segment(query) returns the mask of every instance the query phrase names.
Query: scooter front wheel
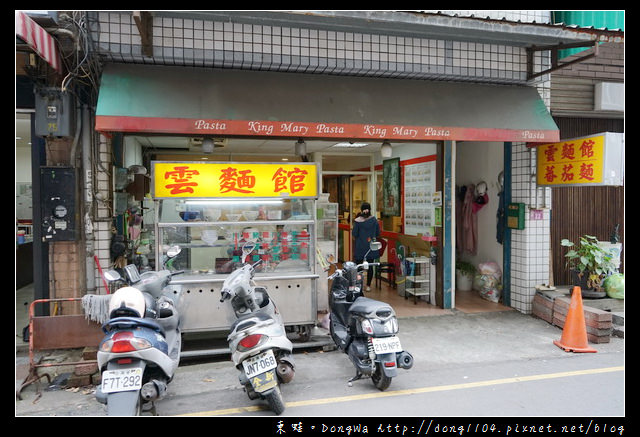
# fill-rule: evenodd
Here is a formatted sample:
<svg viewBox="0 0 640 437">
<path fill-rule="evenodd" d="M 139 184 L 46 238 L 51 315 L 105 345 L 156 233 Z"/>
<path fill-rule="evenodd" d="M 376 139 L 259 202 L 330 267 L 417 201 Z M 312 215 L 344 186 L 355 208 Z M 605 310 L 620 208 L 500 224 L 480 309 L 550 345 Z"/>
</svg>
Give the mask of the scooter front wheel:
<svg viewBox="0 0 640 437">
<path fill-rule="evenodd" d="M 371 379 L 376 388 L 382 391 L 386 390 L 390 385 L 392 381 L 392 377 L 386 376 L 381 366 L 377 365 L 375 370 L 371 376 Z"/>
<path fill-rule="evenodd" d="M 276 415 L 280 415 L 285 409 L 285 404 L 281 393 L 280 386 L 276 385 L 274 389 L 267 394 L 264 395 L 268 403 L 270 408 Z"/>
</svg>

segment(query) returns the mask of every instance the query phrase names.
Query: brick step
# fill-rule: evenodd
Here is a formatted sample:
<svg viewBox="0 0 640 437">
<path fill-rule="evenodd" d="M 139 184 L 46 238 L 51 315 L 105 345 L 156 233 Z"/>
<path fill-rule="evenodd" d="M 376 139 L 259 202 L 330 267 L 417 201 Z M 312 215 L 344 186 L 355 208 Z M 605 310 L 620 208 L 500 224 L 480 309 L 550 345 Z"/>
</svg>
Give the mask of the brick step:
<svg viewBox="0 0 640 437">
<path fill-rule="evenodd" d="M 591 306 L 583 300 L 583 308 L 588 341 L 594 343 L 609 343 L 612 335 L 619 337 L 624 338 L 624 329 L 619 327 L 624 325 L 624 313 L 617 312 L 615 313 Z M 566 317 L 571 303 L 571 299 L 566 290 L 562 291 L 546 291 L 537 291 L 534 297 L 532 309 L 533 315 L 542 319 L 553 325 L 563 328 L 566 321 Z M 606 302 L 603 303 L 597 302 L 601 308 L 603 304 L 607 306 Z M 616 302 L 614 306 L 620 304 Z"/>
</svg>

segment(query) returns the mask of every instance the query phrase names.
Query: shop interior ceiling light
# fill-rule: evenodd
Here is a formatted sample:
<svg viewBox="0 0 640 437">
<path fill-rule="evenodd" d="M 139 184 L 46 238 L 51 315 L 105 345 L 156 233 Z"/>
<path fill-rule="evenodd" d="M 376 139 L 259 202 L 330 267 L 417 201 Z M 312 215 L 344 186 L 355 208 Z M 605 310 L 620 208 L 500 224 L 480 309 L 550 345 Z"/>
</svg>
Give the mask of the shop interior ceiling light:
<svg viewBox="0 0 640 437">
<path fill-rule="evenodd" d="M 335 144 L 331 147 L 340 148 L 360 148 L 368 146 L 368 143 L 345 142 L 344 142 L 339 143 Z"/>
<path fill-rule="evenodd" d="M 214 149 L 214 142 L 212 138 L 205 137 L 202 142 L 202 147 L 203 153 L 208 154 L 212 153 Z"/>
<path fill-rule="evenodd" d="M 391 144 L 387 141 L 385 140 L 382 145 L 381 148 L 381 155 L 383 158 L 387 158 L 391 157 L 392 153 L 392 148 Z"/>
<path fill-rule="evenodd" d="M 305 156 L 306 154 L 306 144 L 303 139 L 300 139 L 296 142 L 295 147 L 295 155 L 298 156 Z"/>
</svg>

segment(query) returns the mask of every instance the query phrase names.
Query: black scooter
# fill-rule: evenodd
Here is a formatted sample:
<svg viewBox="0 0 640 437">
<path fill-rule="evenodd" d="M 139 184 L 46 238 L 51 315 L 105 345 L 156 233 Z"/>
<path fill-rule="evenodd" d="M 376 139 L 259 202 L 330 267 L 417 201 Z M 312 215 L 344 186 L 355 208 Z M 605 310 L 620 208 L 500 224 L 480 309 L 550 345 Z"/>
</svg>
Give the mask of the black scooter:
<svg viewBox="0 0 640 437">
<path fill-rule="evenodd" d="M 334 342 L 339 349 L 348 355 L 356 369 L 356 376 L 349 380 L 349 383 L 365 376 L 371 377 L 373 384 L 382 391 L 388 388 L 392 380 L 397 374 L 397 368 L 410 369 L 413 364 L 413 356 L 403 349 L 398 336 L 399 327 L 395 312 L 390 305 L 363 296 L 363 273 L 371 264 L 366 261 L 357 265 L 350 261 L 345 262 L 342 269 L 337 269 L 329 278 L 332 282 L 330 290 L 330 333 Z M 370 250 L 378 250 L 382 243 L 373 241 L 370 246 Z"/>
</svg>

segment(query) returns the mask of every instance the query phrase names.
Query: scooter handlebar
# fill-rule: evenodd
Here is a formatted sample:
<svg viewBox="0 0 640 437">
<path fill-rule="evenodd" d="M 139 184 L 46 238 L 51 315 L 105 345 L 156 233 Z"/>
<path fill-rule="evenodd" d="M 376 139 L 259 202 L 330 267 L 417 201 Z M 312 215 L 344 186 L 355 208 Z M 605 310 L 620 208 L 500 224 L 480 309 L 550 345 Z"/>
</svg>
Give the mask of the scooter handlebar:
<svg viewBox="0 0 640 437">
<path fill-rule="evenodd" d="M 378 262 L 368 262 L 366 261 L 362 263 L 357 265 L 357 267 L 358 269 L 363 268 L 368 268 L 368 266 L 376 266 L 381 264 Z"/>
<path fill-rule="evenodd" d="M 221 293 L 221 297 L 220 301 L 221 303 L 230 298 L 231 296 L 231 294 L 230 293 L 226 291 L 222 291 Z"/>
<path fill-rule="evenodd" d="M 329 280 L 331 280 L 339 276 L 342 276 L 342 270 L 338 269 L 333 274 L 328 277 Z"/>
</svg>

